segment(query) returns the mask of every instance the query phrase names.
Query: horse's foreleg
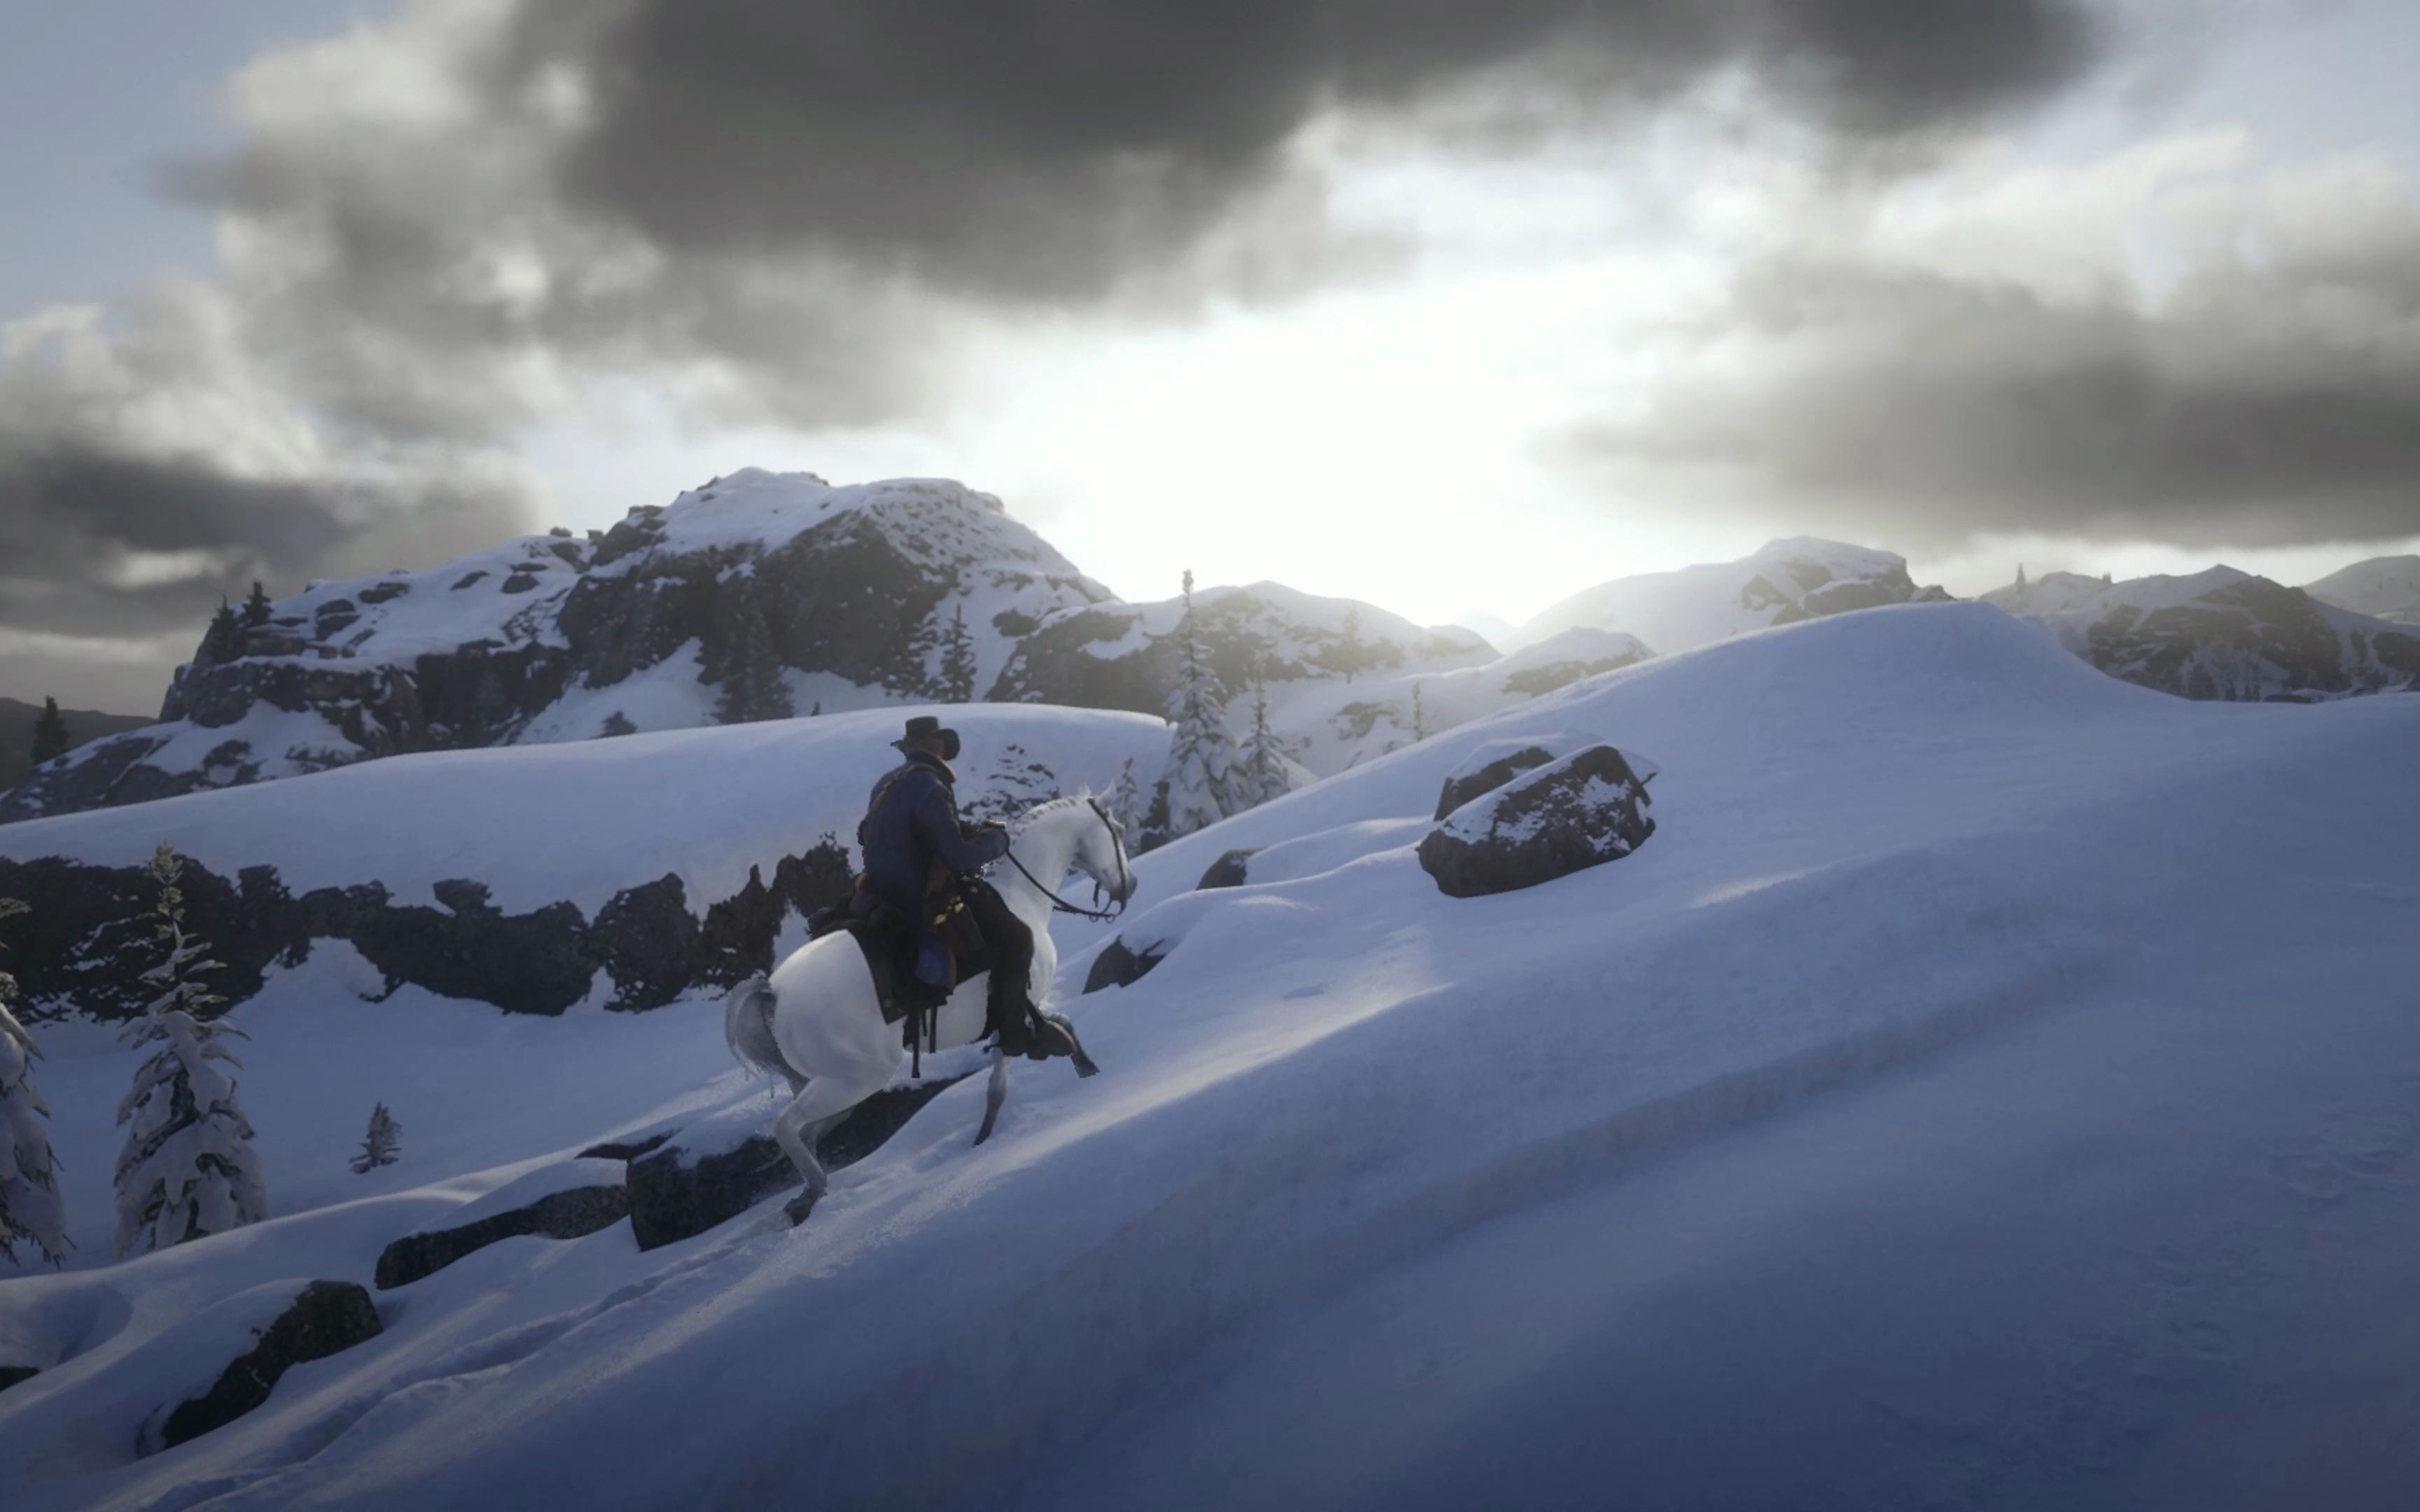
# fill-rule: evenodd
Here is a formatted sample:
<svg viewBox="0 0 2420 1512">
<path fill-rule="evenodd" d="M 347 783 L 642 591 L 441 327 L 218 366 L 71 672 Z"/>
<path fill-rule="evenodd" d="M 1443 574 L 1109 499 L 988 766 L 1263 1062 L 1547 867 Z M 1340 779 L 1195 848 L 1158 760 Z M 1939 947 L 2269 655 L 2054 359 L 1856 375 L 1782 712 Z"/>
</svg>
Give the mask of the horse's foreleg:
<svg viewBox="0 0 2420 1512">
<path fill-rule="evenodd" d="M 1065 1034 L 1073 1065 L 1080 1079 L 1098 1073 L 1099 1068 L 1089 1057 L 1082 1046 L 1071 1021 L 1063 1015 L 1047 1011 L 1043 1016 Z"/>
<path fill-rule="evenodd" d="M 998 1116 L 1004 1103 L 1008 1083 L 1008 1061 L 1004 1054 L 996 1045 L 992 1052 L 992 1067 L 987 1083 L 985 1115 L 973 1144 L 979 1146 L 987 1140 L 993 1133 Z"/>
</svg>

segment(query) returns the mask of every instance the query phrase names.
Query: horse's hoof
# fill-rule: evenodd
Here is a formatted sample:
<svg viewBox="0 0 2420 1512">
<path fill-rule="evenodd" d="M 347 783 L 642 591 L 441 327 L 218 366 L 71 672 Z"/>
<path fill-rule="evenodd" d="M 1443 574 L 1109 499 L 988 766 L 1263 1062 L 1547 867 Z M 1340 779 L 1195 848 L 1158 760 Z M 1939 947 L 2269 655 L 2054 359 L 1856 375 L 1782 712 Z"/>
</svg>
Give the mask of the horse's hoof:
<svg viewBox="0 0 2420 1512">
<path fill-rule="evenodd" d="M 818 1200 L 818 1195 L 811 1193 L 801 1193 L 787 1201 L 784 1205 L 783 1211 L 791 1227 L 796 1227 L 806 1220 Z"/>
<path fill-rule="evenodd" d="M 1100 1068 L 1087 1056 L 1078 1051 L 1075 1055 L 1073 1062 L 1075 1070 L 1079 1078 L 1088 1078 L 1098 1073 Z"/>
</svg>

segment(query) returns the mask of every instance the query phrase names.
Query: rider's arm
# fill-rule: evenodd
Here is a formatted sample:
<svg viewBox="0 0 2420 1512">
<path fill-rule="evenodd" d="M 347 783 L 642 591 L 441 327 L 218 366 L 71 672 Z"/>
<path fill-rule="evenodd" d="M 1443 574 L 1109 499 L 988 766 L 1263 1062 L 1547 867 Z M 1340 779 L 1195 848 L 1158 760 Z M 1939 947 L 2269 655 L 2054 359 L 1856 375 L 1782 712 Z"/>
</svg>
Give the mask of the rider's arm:
<svg viewBox="0 0 2420 1512">
<path fill-rule="evenodd" d="M 915 827 L 941 863 L 953 872 L 973 870 L 999 858 L 1008 848 L 1007 833 L 999 829 L 979 829 L 970 835 L 962 831 L 945 788 L 937 780 L 919 781 L 914 792 L 906 795 L 912 804 L 911 815 Z"/>
</svg>

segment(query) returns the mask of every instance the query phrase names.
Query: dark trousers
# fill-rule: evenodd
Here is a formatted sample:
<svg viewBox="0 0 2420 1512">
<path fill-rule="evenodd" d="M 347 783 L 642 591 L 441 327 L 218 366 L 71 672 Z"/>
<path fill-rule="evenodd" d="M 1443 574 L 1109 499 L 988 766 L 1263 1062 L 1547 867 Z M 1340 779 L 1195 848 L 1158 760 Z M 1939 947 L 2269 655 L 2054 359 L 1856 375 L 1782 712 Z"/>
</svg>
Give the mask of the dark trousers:
<svg viewBox="0 0 2420 1512">
<path fill-rule="evenodd" d="M 1031 929 L 1011 911 L 996 889 L 982 878 L 968 876 L 960 878 L 961 896 L 983 934 L 990 975 L 988 994 L 988 1026 L 995 1031 L 1006 1031 L 1015 1039 L 1022 1036 L 1032 1007 L 1029 983 L 1035 948 Z"/>
</svg>

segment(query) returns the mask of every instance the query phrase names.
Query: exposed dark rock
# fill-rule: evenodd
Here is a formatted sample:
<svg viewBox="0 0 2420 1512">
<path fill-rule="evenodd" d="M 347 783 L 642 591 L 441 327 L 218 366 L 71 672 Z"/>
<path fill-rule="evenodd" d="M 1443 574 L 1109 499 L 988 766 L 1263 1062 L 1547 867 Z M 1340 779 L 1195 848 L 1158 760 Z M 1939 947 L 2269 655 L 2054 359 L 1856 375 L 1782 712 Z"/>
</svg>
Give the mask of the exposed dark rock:
<svg viewBox="0 0 2420 1512">
<path fill-rule="evenodd" d="M 1244 886 L 1248 879 L 1248 864 L 1251 856 L 1258 854 L 1260 847 L 1234 848 L 1224 853 L 1205 870 L 1196 886 L 1196 891 Z"/>
<path fill-rule="evenodd" d="M 473 586 L 490 575 L 484 568 L 468 573 L 452 584 L 452 590 L 458 592 Z"/>
<path fill-rule="evenodd" d="M 642 1251 L 687 1239 L 728 1221 L 766 1197 L 799 1183 L 795 1168 L 771 1137 L 756 1133 L 719 1149 L 694 1150 L 682 1146 L 679 1136 L 629 1164 L 628 1183 L 633 1236 Z M 860 1104 L 820 1142 L 819 1156 L 828 1170 L 836 1170 L 872 1154 L 930 1100 L 961 1077 L 878 1092 Z"/>
<path fill-rule="evenodd" d="M 1548 764 L 1559 753 L 1542 745 L 1527 745 L 1508 751 L 1467 771 L 1450 775 L 1443 784 L 1434 818 L 1443 820 L 1466 803 L 1505 785 L 1521 773 Z"/>
<path fill-rule="evenodd" d="M 39 1367 L 0 1365 L 0 1392 L 32 1378 L 39 1373 Z"/>
<path fill-rule="evenodd" d="M 185 1401 L 169 1413 L 160 1432 L 163 1446 L 174 1447 L 233 1421 L 265 1403 L 277 1381 L 292 1366 L 339 1352 L 378 1335 L 382 1330 L 368 1292 L 354 1283 L 324 1280 L 309 1283 L 287 1308 L 261 1333 L 255 1348 L 230 1364 L 205 1396 Z"/>
<path fill-rule="evenodd" d="M 771 965 L 773 946 L 787 914 L 809 915 L 845 895 L 852 882 L 847 853 L 828 838 L 803 856 L 783 857 L 768 887 L 754 869 L 739 892 L 707 906 L 703 924 L 688 917 L 683 888 L 670 877 L 616 893 L 591 922 L 569 902 L 514 915 L 496 909 L 484 884 L 449 878 L 431 888 L 442 906 L 401 904 L 377 883 L 290 896 L 272 867 L 247 868 L 231 883 L 190 860 L 181 878 L 190 928 L 209 939 L 225 968 L 214 981 L 234 1006 L 257 992 L 271 964 L 300 965 L 317 939 L 349 940 L 381 974 L 388 991 L 407 983 L 520 1012 L 553 1014 L 585 999 L 600 968 L 615 985 L 613 1006 L 637 1011 L 659 1006 L 696 987 L 727 987 Z M 40 898 L 42 906 L 12 920 L 10 966 L 39 1018 L 71 1010 L 102 1021 L 140 1013 L 149 995 L 125 972 L 101 968 L 147 949 L 142 921 L 156 890 L 142 867 L 100 867 L 49 856 L 21 861 L 0 856 L 0 896 Z"/>
<path fill-rule="evenodd" d="M 581 1150 L 578 1159 L 610 1159 L 627 1161 L 634 1160 L 659 1148 L 672 1137 L 672 1131 L 664 1131 L 638 1140 L 602 1142 Z"/>
<path fill-rule="evenodd" d="M 2079 651 L 2102 671 L 2146 687 L 2195 700 L 2246 702 L 2327 699 L 2412 686 L 2420 677 L 2420 639 L 2359 615 L 2319 603 L 2303 591 L 2248 577 L 2221 586 L 2190 602 L 2144 611 L 2131 605 L 2114 609 L 2086 627 Z"/>
<path fill-rule="evenodd" d="M 504 594 L 515 594 L 530 592 L 537 586 L 538 579 L 527 571 L 516 571 L 507 577 L 499 590 Z"/>
<path fill-rule="evenodd" d="M 373 605 L 381 604 L 410 593 L 410 582 L 398 580 L 389 580 L 376 583 L 361 591 L 358 596 L 363 603 Z"/>
<path fill-rule="evenodd" d="M 1459 808 L 1422 841 L 1418 853 L 1421 864 L 1446 895 L 1470 897 L 1524 888 L 1628 855 L 1654 832 L 1645 785 L 1618 748 L 1599 744 L 1545 765 Z"/>
<path fill-rule="evenodd" d="M 374 1278 L 378 1289 L 390 1289 L 413 1283 L 486 1246 L 509 1238 L 533 1234 L 565 1241 L 588 1235 L 619 1221 L 630 1211 L 629 1194 L 622 1183 L 575 1187 L 545 1196 L 522 1207 L 452 1227 L 406 1235 L 387 1245 L 377 1262 Z"/>
<path fill-rule="evenodd" d="M 1112 940 L 1096 957 L 1087 975 L 1082 993 L 1089 994 L 1110 987 L 1122 987 L 1141 979 L 1165 958 L 1170 948 L 1165 942 L 1148 945 L 1139 950 L 1130 948 L 1122 936 Z"/>
</svg>

